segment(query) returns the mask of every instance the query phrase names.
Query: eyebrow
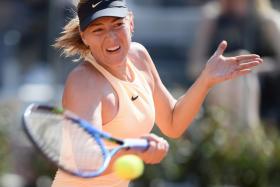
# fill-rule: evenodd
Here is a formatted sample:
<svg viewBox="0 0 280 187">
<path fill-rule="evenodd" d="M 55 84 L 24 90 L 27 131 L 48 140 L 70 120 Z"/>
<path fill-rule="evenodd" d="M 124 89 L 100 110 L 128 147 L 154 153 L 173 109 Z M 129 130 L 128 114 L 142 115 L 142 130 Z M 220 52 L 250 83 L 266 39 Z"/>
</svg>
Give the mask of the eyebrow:
<svg viewBox="0 0 280 187">
<path fill-rule="evenodd" d="M 88 26 L 98 26 L 103 25 L 102 21 L 98 22 L 94 22 Z M 111 23 L 113 23 L 122 19 L 124 18 L 115 17 L 117 18 L 112 19 Z"/>
</svg>

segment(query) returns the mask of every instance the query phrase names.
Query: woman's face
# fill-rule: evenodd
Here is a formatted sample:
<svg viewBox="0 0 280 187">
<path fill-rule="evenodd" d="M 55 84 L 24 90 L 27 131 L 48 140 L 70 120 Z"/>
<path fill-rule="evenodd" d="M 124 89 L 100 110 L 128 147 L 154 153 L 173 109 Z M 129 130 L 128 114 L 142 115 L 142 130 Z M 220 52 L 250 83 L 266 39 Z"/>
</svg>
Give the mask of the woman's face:
<svg viewBox="0 0 280 187">
<path fill-rule="evenodd" d="M 89 26 L 87 28 L 84 32 L 81 32 L 81 35 L 84 42 L 90 49 L 92 54 L 99 64 L 101 63 L 109 67 L 117 66 L 125 62 L 130 47 L 131 39 L 131 34 L 133 30 L 133 21 L 132 14 L 124 18 L 108 17 L 102 17 L 96 20 Z"/>
</svg>

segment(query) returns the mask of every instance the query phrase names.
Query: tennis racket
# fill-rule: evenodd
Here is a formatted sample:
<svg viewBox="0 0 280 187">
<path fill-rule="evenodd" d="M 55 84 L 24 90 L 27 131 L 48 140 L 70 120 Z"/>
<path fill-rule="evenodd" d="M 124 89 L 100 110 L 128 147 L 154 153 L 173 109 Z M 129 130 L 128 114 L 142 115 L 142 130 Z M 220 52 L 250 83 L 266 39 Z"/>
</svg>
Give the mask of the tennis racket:
<svg viewBox="0 0 280 187">
<path fill-rule="evenodd" d="M 59 168 L 65 171 L 69 174 L 85 178 L 94 177 L 98 176 L 104 172 L 108 166 L 113 156 L 119 151 L 123 149 L 136 149 L 145 151 L 149 146 L 148 140 L 144 139 L 120 139 L 112 137 L 110 134 L 103 132 L 97 129 L 91 124 L 69 111 L 50 106 L 32 104 L 25 110 L 23 117 L 23 124 L 24 130 L 33 144 L 37 147 L 42 154 Z"/>
</svg>

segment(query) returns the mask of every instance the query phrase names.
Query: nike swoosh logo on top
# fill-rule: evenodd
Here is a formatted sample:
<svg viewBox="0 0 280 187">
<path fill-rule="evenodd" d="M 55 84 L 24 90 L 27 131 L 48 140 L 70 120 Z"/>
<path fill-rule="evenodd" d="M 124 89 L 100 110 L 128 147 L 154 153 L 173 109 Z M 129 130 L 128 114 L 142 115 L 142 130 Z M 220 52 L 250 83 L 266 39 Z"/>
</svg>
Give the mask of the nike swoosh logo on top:
<svg viewBox="0 0 280 187">
<path fill-rule="evenodd" d="M 96 8 L 102 1 L 103 0 L 99 1 L 98 3 L 94 4 L 92 4 L 92 8 Z"/>
<path fill-rule="evenodd" d="M 138 94 L 137 96 L 134 97 L 133 95 L 131 98 L 131 100 L 134 101 L 138 98 Z"/>
</svg>

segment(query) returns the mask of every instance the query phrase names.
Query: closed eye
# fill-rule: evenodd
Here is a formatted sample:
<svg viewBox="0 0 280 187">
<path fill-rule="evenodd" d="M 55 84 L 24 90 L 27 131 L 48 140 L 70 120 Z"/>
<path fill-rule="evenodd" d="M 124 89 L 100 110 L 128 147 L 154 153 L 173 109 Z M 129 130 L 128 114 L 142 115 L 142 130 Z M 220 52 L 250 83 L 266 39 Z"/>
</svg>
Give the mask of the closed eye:
<svg viewBox="0 0 280 187">
<path fill-rule="evenodd" d="M 117 26 L 121 26 L 125 24 L 122 22 L 120 22 L 115 25 Z"/>
<path fill-rule="evenodd" d="M 117 29 L 122 27 L 123 25 L 124 27 L 124 23 L 122 22 L 118 22 L 114 24 L 114 28 L 116 28 Z"/>
<path fill-rule="evenodd" d="M 97 29 L 93 29 L 92 32 L 95 33 L 99 33 L 103 31 L 103 29 L 99 28 Z"/>
</svg>

